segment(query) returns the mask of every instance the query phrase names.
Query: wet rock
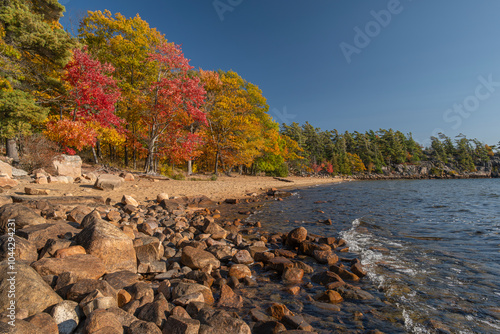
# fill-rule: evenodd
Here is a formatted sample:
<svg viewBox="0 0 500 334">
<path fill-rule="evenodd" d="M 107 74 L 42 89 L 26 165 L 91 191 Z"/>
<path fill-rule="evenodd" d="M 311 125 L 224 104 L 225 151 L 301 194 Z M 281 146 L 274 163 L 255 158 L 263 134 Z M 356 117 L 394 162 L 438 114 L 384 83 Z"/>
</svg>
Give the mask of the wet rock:
<svg viewBox="0 0 500 334">
<path fill-rule="evenodd" d="M 351 267 L 351 272 L 355 274 L 357 276 L 361 278 L 367 275 L 366 271 L 363 268 L 361 264 L 362 263 L 356 262 Z"/>
<path fill-rule="evenodd" d="M 72 334 L 79 324 L 83 314 L 81 310 L 76 302 L 72 301 L 65 300 L 55 305 L 52 309 L 50 313 L 55 321 L 59 330 L 59 334 Z"/>
<path fill-rule="evenodd" d="M 355 287 L 351 285 L 346 284 L 341 286 L 334 289 L 336 291 L 345 299 L 364 300 L 368 300 L 375 299 L 375 297 L 369 293 L 365 291 Z"/>
<path fill-rule="evenodd" d="M 12 268 L 6 260 L 0 263 L 0 313 L 7 311 L 11 300 L 8 296 L 13 287 L 15 291 L 16 297 L 16 310 L 24 309 L 28 311 L 28 316 L 34 315 L 43 311 L 49 307 L 62 301 L 61 297 L 55 293 L 52 289 L 35 270 L 27 265 L 20 262 L 15 264 Z M 8 274 L 14 270 L 17 274 Z"/>
<path fill-rule="evenodd" d="M 196 248 L 189 246 L 182 248 L 181 263 L 193 269 L 201 269 L 206 267 L 210 265 L 215 269 L 220 267 L 220 261 L 212 254 L 206 251 Z"/>
<path fill-rule="evenodd" d="M 189 319 L 176 316 L 170 316 L 167 321 L 163 329 L 162 334 L 198 334 L 200 327 L 200 321 L 193 319 Z"/>
<path fill-rule="evenodd" d="M 286 244 L 291 247 L 298 247 L 302 242 L 306 240 L 307 236 L 307 230 L 303 227 L 299 227 L 289 232 L 286 239 Z"/>
<path fill-rule="evenodd" d="M 283 273 L 286 269 L 293 268 L 294 265 L 293 262 L 286 258 L 282 257 L 276 257 L 270 260 L 269 260 L 267 265 L 270 269 L 278 271 L 279 273 Z"/>
<path fill-rule="evenodd" d="M 282 322 L 286 325 L 290 327 L 298 330 L 309 331 L 313 331 L 313 327 L 300 315 L 284 315 L 282 319 Z"/>
<path fill-rule="evenodd" d="M 294 268 L 288 268 L 283 272 L 282 279 L 287 283 L 297 283 L 301 282 L 304 275 L 304 271 L 302 269 Z"/>
<path fill-rule="evenodd" d="M 132 240 L 116 226 L 103 221 L 97 221 L 84 228 L 78 235 L 76 239 L 77 243 L 85 248 L 88 254 L 94 255 L 102 260 L 106 268 L 106 272 L 109 273 L 125 270 L 133 272 L 137 272 L 137 263 L 136 254 L 134 249 Z"/>
<path fill-rule="evenodd" d="M 81 170 L 82 162 L 81 158 L 77 155 L 71 155 L 59 155 L 54 157 L 52 161 L 53 166 L 57 175 L 62 176 L 70 176 L 76 178 L 81 176 Z"/>
<path fill-rule="evenodd" d="M 314 272 L 314 268 L 310 266 L 303 262 L 299 261 L 295 261 L 293 265 L 294 268 L 298 268 L 303 270 L 305 274 L 311 274 Z"/>
<path fill-rule="evenodd" d="M 243 298 L 235 293 L 234 292 L 228 285 L 222 285 L 220 298 L 218 302 L 218 307 L 240 308 L 243 306 Z"/>
<path fill-rule="evenodd" d="M 15 235 L 14 235 L 9 242 L 10 237 L 8 235 L 4 235 L 0 237 L 0 261 L 6 260 L 10 257 L 9 252 L 13 250 L 14 257 L 15 261 L 25 261 L 29 264 L 37 260 L 38 255 L 36 247 L 30 242 L 25 239 Z"/>
<path fill-rule="evenodd" d="M 266 252 L 259 252 L 255 253 L 254 258 L 255 261 L 258 262 L 268 263 L 269 261 L 275 257 L 275 254 L 270 252 Z"/>
<path fill-rule="evenodd" d="M 63 258 L 44 258 L 32 264 L 32 266 L 41 276 L 50 275 L 60 275 L 65 272 L 71 273 L 77 280 L 84 279 L 97 279 L 105 274 L 105 267 L 102 261 L 98 258 L 92 255 L 86 254 L 81 254 L 79 255 L 74 255 Z"/>
<path fill-rule="evenodd" d="M 294 258 L 298 255 L 295 252 L 283 249 L 276 249 L 275 251 L 274 249 L 274 253 L 277 257 Z"/>
<path fill-rule="evenodd" d="M 97 179 L 94 185 L 95 188 L 102 190 L 114 190 L 120 187 L 123 183 L 123 179 L 118 176 L 111 174 L 101 174 Z"/>
<path fill-rule="evenodd" d="M 333 272 L 329 271 L 323 271 L 312 276 L 311 278 L 312 282 L 323 285 L 326 285 L 330 283 L 334 283 L 338 282 L 343 284 L 344 282 L 340 276 Z"/>
<path fill-rule="evenodd" d="M 249 267 L 243 264 L 234 264 L 230 267 L 229 271 L 229 275 L 230 277 L 234 277 L 237 279 L 241 279 L 245 277 L 249 277 L 253 275 Z"/>
<path fill-rule="evenodd" d="M 117 317 L 114 313 L 102 309 L 98 309 L 91 313 L 87 318 L 85 322 L 84 329 L 85 333 L 90 334 L 97 333 L 102 334 L 110 334 L 123 333 L 123 328 Z"/>
<path fill-rule="evenodd" d="M 338 256 L 331 251 L 327 250 L 314 250 L 313 252 L 313 256 L 316 260 L 318 263 L 332 265 L 338 262 L 339 259 Z"/>
<path fill-rule="evenodd" d="M 59 334 L 58 327 L 56 323 L 52 317 L 47 313 L 39 313 L 35 315 L 28 318 L 27 321 L 31 324 L 35 326 L 45 333 L 48 334 Z"/>
<path fill-rule="evenodd" d="M 332 290 L 328 290 L 326 291 L 321 293 L 315 298 L 319 301 L 325 301 L 333 304 L 342 302 L 343 300 L 342 296 L 337 292 Z"/>
<path fill-rule="evenodd" d="M 271 306 L 266 309 L 266 312 L 271 316 L 275 318 L 279 321 L 281 321 L 284 316 L 287 315 L 295 315 L 283 304 L 277 303 L 273 303 Z"/>
<path fill-rule="evenodd" d="M 3 205 L 0 209 L 0 234 L 5 234 L 7 231 L 7 226 L 9 219 L 13 219 L 15 221 L 15 225 L 16 231 L 26 227 L 34 225 L 45 224 L 47 221 L 33 210 L 20 204 L 14 203 Z"/>
<path fill-rule="evenodd" d="M 286 327 L 284 325 L 277 321 L 266 321 L 264 322 L 258 322 L 253 326 L 252 330 L 254 334 L 277 334 L 277 333 L 286 331 Z"/>
<path fill-rule="evenodd" d="M 340 276 L 342 279 L 355 281 L 359 281 L 359 277 L 356 275 L 346 270 L 345 269 L 335 265 L 331 265 L 329 268 L 330 270 Z"/>
</svg>

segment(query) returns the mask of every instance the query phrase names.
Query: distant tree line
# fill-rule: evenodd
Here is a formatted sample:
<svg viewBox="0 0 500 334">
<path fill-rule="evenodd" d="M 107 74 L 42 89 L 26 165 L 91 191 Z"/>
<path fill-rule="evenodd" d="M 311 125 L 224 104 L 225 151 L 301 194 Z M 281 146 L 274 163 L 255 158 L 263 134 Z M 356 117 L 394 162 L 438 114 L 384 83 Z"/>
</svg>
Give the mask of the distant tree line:
<svg viewBox="0 0 500 334">
<path fill-rule="evenodd" d="M 370 130 L 364 133 L 356 132 L 347 132 L 341 133 L 336 130 L 330 130 L 324 131 L 306 122 L 303 126 L 296 123 L 281 125 L 281 133 L 295 141 L 302 150 L 301 155 L 302 159 L 296 159 L 290 162 L 289 166 L 292 171 L 300 173 L 307 172 L 317 173 L 321 172 L 336 175 L 349 175 L 362 172 L 375 173 L 382 173 L 384 167 L 392 167 L 398 164 L 419 164 L 423 161 L 432 161 L 437 163 L 448 164 L 463 172 L 476 170 L 476 166 L 486 164 L 494 154 L 494 146 L 488 146 L 476 139 L 467 139 L 464 135 L 460 135 L 454 140 L 441 133 L 438 137 L 431 137 L 431 147 L 424 148 L 414 140 L 411 133 L 405 134 L 400 131 L 380 129 L 376 131 Z"/>
</svg>

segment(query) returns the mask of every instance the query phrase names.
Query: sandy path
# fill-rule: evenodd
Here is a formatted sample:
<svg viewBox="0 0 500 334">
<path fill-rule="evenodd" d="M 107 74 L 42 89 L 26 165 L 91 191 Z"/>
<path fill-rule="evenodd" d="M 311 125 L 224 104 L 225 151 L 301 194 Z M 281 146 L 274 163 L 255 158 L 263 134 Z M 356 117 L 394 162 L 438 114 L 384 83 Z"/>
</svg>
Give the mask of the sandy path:
<svg viewBox="0 0 500 334">
<path fill-rule="evenodd" d="M 292 177 L 286 178 L 295 182 L 289 183 L 276 180 L 271 177 L 247 176 L 242 176 L 232 177 L 222 176 L 215 181 L 163 180 L 155 182 L 151 180 L 142 178 L 138 178 L 134 181 L 124 183 L 122 187 L 114 191 L 103 191 L 93 188 L 91 184 L 57 184 L 53 183 L 44 185 L 35 184 L 31 184 L 26 181 L 21 181 L 19 185 L 12 189 L 4 191 L 3 195 L 24 195 L 24 187 L 27 186 L 46 189 L 51 189 L 50 196 L 58 196 L 70 193 L 75 196 L 88 196 L 90 195 L 108 197 L 115 201 L 119 201 L 124 194 L 130 195 L 139 201 L 143 201 L 149 199 L 155 199 L 157 194 L 162 193 L 166 193 L 171 197 L 177 196 L 204 195 L 212 199 L 217 201 L 229 198 L 242 198 L 246 196 L 250 193 L 259 193 L 270 188 L 301 187 L 340 182 L 343 179 L 298 177 Z"/>
</svg>

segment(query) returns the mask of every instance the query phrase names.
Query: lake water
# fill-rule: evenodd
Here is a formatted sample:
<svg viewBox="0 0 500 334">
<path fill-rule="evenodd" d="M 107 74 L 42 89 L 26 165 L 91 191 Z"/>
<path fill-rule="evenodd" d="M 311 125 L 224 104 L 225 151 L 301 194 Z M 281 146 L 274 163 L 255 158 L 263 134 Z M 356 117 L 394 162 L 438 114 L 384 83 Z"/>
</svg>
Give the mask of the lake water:
<svg viewBox="0 0 500 334">
<path fill-rule="evenodd" d="M 294 195 L 283 202 L 274 202 L 250 218 L 255 221 L 261 221 L 264 230 L 286 232 L 302 224 L 311 233 L 327 236 L 337 236 L 345 239 L 352 253 L 360 258 L 369 274 L 363 280 L 364 288 L 378 298 L 377 302 L 351 304 L 345 302 L 340 305 L 342 312 L 333 315 L 329 312 L 315 309 L 306 305 L 303 311 L 324 319 L 312 324 L 323 330 L 333 329 L 362 330 L 378 329 L 387 333 L 396 332 L 425 333 L 447 332 L 456 333 L 500 333 L 500 179 L 476 179 L 472 180 L 419 180 L 346 182 L 327 186 L 319 186 L 294 191 Z M 334 225 L 328 226 L 316 222 L 330 218 Z M 352 315 L 355 309 L 360 309 L 364 316 L 356 318 Z"/>
</svg>

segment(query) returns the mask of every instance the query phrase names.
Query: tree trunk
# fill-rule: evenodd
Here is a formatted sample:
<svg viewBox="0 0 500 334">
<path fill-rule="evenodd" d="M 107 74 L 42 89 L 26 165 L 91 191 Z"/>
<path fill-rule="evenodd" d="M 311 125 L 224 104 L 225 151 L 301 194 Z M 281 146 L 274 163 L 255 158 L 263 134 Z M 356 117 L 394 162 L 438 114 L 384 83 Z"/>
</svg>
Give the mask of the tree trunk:
<svg viewBox="0 0 500 334">
<path fill-rule="evenodd" d="M 126 167 L 128 167 L 129 161 L 128 153 L 128 149 L 125 143 L 124 146 L 125 144 L 124 149 L 124 163 Z"/>
<path fill-rule="evenodd" d="M 214 174 L 217 175 L 218 175 L 218 165 L 219 157 L 219 153 L 217 150 L 216 154 L 215 163 L 214 170 Z"/>
<path fill-rule="evenodd" d="M 95 164 L 98 164 L 98 159 L 95 148 L 93 147 L 92 146 L 92 151 L 94 159 Z"/>
<path fill-rule="evenodd" d="M 13 138 L 9 139 L 6 139 L 6 152 L 8 157 L 13 159 L 14 162 L 18 163 L 19 161 L 19 155 L 17 146 L 16 142 L 17 141 Z"/>
<path fill-rule="evenodd" d="M 96 156 L 100 158 L 101 160 L 102 158 L 102 152 L 100 142 L 98 139 L 96 142 L 96 152 L 93 153 L 98 155 Z M 97 161 L 97 158 L 94 159 Z"/>
<path fill-rule="evenodd" d="M 134 146 L 133 155 L 133 168 L 136 169 L 137 169 L 136 153 L 136 149 Z"/>
<path fill-rule="evenodd" d="M 191 175 L 193 174 L 192 169 L 192 160 L 188 160 L 187 165 L 187 175 Z"/>
</svg>

